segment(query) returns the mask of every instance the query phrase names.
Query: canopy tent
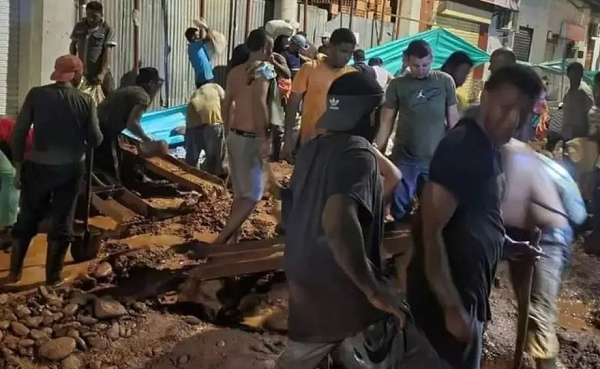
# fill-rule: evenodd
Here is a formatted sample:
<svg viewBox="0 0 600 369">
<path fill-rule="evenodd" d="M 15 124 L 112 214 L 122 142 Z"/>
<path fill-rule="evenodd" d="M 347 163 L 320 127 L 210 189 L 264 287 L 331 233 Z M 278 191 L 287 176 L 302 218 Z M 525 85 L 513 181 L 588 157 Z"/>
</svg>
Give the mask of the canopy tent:
<svg viewBox="0 0 600 369">
<path fill-rule="evenodd" d="M 569 64 L 576 61 L 575 59 L 566 59 L 564 63 L 562 59 L 558 59 L 550 61 L 544 62 L 534 65 L 534 66 L 538 68 L 544 72 L 551 74 L 561 75 L 566 74 L 566 69 Z M 585 71 L 583 79 L 587 83 L 591 85 L 593 82 L 594 77 L 599 71 Z"/>
<path fill-rule="evenodd" d="M 384 68 L 390 73 L 395 74 L 402 66 L 403 53 L 406 49 L 410 42 L 421 39 L 427 41 L 432 47 L 434 57 L 433 66 L 434 69 L 439 69 L 450 55 L 457 51 L 464 51 L 473 61 L 476 67 L 489 61 L 490 55 L 484 51 L 470 44 L 461 38 L 442 28 L 436 28 L 383 44 L 365 51 L 367 60 L 374 57 L 382 58 L 384 64 Z"/>
</svg>

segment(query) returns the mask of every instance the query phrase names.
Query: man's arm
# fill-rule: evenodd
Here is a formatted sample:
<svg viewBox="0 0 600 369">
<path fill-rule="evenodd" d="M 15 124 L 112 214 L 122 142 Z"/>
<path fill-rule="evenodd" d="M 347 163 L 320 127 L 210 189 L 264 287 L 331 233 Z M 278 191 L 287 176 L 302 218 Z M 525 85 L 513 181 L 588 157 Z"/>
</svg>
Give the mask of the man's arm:
<svg viewBox="0 0 600 369">
<path fill-rule="evenodd" d="M 381 122 L 380 127 L 375 139 L 375 145 L 379 148 L 384 148 L 391 134 L 398 110 L 399 106 L 399 100 L 398 89 L 399 79 L 393 79 L 387 87 L 384 105 L 381 112 Z"/>
<path fill-rule="evenodd" d="M 456 86 L 453 80 L 448 74 L 445 79 L 446 101 L 446 118 L 449 130 L 451 129 L 457 124 L 460 117 L 458 107 L 457 105 L 458 103 L 457 99 Z"/>
<path fill-rule="evenodd" d="M 269 121 L 268 96 L 269 87 L 270 81 L 261 76 L 253 81 L 252 85 L 253 99 L 252 111 L 253 113 L 253 120 L 256 125 L 255 130 L 260 138 L 264 138 L 266 137 Z"/>
<path fill-rule="evenodd" d="M 397 185 L 400 181 L 402 177 L 402 174 L 398 168 L 387 158 L 378 150 L 374 150 L 377 160 L 379 168 L 380 173 L 383 178 L 383 196 L 385 201 L 387 202 L 391 199 L 395 189 Z"/>
<path fill-rule="evenodd" d="M 140 122 L 143 112 L 147 109 L 146 105 L 139 104 L 134 107 L 128 118 L 126 127 L 136 136 L 140 138 L 144 142 L 149 142 L 153 140 L 146 134 L 141 126 Z"/>
<path fill-rule="evenodd" d="M 221 104 L 221 110 L 224 128 L 224 130 L 227 134 L 230 124 L 231 116 L 231 109 L 233 101 L 233 80 L 231 76 L 232 74 L 231 72 L 227 74 L 225 90 L 223 98 Z"/>
<path fill-rule="evenodd" d="M 425 261 L 425 273 L 428 281 L 438 301 L 444 310 L 462 308 L 462 303 L 457 290 L 453 282 L 446 252 L 446 247 L 441 233 L 456 210 L 458 203 L 454 196 L 445 188 L 441 185 L 430 181 L 425 184 L 420 206 L 422 214 L 423 224 L 423 237 Z"/>
<path fill-rule="evenodd" d="M 11 148 L 12 156 L 15 168 L 19 170 L 25 154 L 27 137 L 30 129 L 33 123 L 33 95 L 35 90 L 30 90 L 26 97 L 19 113 L 17 119 L 12 136 Z"/>
<path fill-rule="evenodd" d="M 99 77 L 101 83 L 104 78 L 108 73 L 110 68 L 110 64 L 112 61 L 113 50 L 117 45 L 114 32 L 112 27 L 108 26 L 107 32 L 105 37 L 104 50 L 102 58 L 102 67 L 100 76 Z"/>
<path fill-rule="evenodd" d="M 72 55 L 77 55 L 78 50 L 77 49 L 77 36 L 78 38 L 77 31 L 79 23 L 77 23 L 74 27 L 71 33 L 70 39 L 71 37 L 71 39 L 69 47 L 69 53 Z"/>
<path fill-rule="evenodd" d="M 292 90 L 286 106 L 284 129 L 284 146 L 292 147 L 294 145 L 293 138 L 293 129 L 296 123 L 296 119 L 300 108 L 300 103 L 302 100 L 304 95 L 307 91 L 308 87 L 308 83 L 312 69 L 312 63 L 304 63 L 295 77 L 292 83 Z"/>
<path fill-rule="evenodd" d="M 288 79 L 291 78 L 292 74 L 290 68 L 289 68 L 285 59 L 282 55 L 273 52 L 271 62 L 273 63 L 276 72 L 279 77 Z"/>
<path fill-rule="evenodd" d="M 90 97 L 90 103 L 89 114 L 87 124 L 87 144 L 92 147 L 98 147 L 101 143 L 103 139 L 103 136 L 100 129 L 99 122 L 97 114 L 97 109 L 95 101 Z"/>
</svg>

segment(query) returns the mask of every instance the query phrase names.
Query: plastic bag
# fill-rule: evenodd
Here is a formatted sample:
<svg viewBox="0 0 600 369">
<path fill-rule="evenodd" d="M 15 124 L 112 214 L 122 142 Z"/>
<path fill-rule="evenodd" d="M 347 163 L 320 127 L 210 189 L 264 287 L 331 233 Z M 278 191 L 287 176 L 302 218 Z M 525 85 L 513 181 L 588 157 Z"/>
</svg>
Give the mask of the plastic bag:
<svg viewBox="0 0 600 369">
<path fill-rule="evenodd" d="M 218 31 L 211 28 L 208 24 L 202 17 L 193 21 L 195 26 L 200 29 L 205 29 L 207 32 L 207 37 L 209 40 L 208 44 L 209 57 L 212 61 L 213 58 L 223 54 L 227 49 L 227 39 L 224 34 Z"/>
<path fill-rule="evenodd" d="M 79 86 L 79 90 L 87 94 L 91 95 L 96 104 L 96 106 L 100 104 L 105 98 L 105 96 L 101 86 L 99 85 L 91 85 L 84 79 L 82 79 L 82 81 Z"/>
<path fill-rule="evenodd" d="M 295 22 L 284 20 L 272 20 L 267 22 L 265 26 L 266 31 L 272 38 L 276 39 L 278 36 L 283 35 L 290 37 L 294 34 L 299 25 Z"/>
</svg>

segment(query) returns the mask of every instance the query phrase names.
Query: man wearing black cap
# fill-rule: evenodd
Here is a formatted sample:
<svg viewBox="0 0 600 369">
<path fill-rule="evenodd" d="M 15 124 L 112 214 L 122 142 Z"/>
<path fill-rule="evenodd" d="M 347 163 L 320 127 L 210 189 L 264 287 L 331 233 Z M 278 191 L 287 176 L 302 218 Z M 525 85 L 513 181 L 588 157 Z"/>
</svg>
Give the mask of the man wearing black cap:
<svg viewBox="0 0 600 369">
<path fill-rule="evenodd" d="M 368 367 L 397 368 L 439 368 L 439 362 L 436 354 L 412 323 L 407 305 L 397 291 L 386 283 L 382 274 L 380 250 L 382 238 L 384 198 L 391 194 L 401 175 L 393 164 L 374 148 L 371 143 L 378 128 L 377 109 L 384 93 L 376 80 L 355 71 L 340 77 L 331 84 L 327 97 L 327 109 L 317 124 L 323 133 L 306 143 L 299 152 L 290 184 L 291 195 L 284 201 L 283 208 L 286 231 L 285 270 L 289 285 L 290 303 L 288 340 L 287 347 L 277 361 L 276 368 L 316 368 L 330 355 L 335 363 L 346 368 Z"/>
<path fill-rule="evenodd" d="M 143 142 L 149 142 L 153 140 L 145 133 L 140 124 L 141 117 L 162 85 L 163 81 L 160 77 L 157 69 L 150 67 L 140 69 L 136 79 L 136 85 L 123 87 L 110 94 L 98 107 L 98 115 L 102 132 L 105 139 L 96 151 L 94 158 L 95 167 L 107 174 L 113 179 L 120 180 L 120 171 L 119 167 L 120 153 L 117 137 L 127 128 Z"/>
</svg>

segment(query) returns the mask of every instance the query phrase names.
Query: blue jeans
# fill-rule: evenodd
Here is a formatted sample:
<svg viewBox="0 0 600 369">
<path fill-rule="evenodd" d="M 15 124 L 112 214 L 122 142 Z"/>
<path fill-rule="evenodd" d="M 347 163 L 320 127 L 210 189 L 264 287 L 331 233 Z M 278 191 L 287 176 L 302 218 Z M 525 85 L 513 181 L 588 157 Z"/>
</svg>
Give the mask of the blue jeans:
<svg viewBox="0 0 600 369">
<path fill-rule="evenodd" d="M 394 197 L 391 208 L 391 212 L 396 222 L 403 221 L 406 216 L 410 215 L 412 199 L 415 195 L 419 196 L 424 182 L 428 178 L 429 162 L 402 157 L 394 161 L 396 165 L 401 172 L 402 178 L 400 182 L 397 186 L 394 192 Z"/>
<path fill-rule="evenodd" d="M 570 263 L 571 245 L 573 238 L 573 231 L 568 227 L 567 229 L 549 229 L 543 230 L 540 245 L 544 254 L 536 264 L 534 270 L 529 310 L 528 334 L 526 344 L 527 350 L 534 359 L 553 359 L 557 357 L 559 352 L 559 344 L 556 333 L 555 325 L 558 320 L 558 300 L 563 279 Z M 524 280 L 526 269 L 522 263 L 510 261 L 510 268 L 511 278 L 518 297 L 520 293 L 520 289 L 524 286 L 519 282 Z M 511 235 L 511 231 L 507 229 L 507 234 Z"/>
</svg>

